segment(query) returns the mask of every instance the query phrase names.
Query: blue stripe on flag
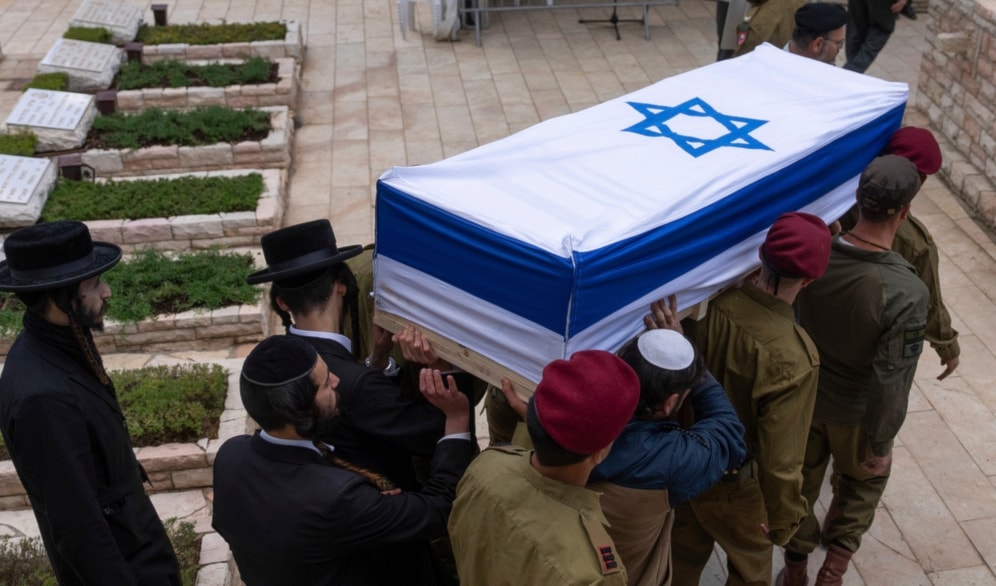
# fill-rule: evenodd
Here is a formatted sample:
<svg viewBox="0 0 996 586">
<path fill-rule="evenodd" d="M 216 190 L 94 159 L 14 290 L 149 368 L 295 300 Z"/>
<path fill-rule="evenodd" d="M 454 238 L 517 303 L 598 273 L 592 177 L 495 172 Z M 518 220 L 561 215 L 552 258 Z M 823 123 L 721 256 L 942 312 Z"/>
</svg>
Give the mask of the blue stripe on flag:
<svg viewBox="0 0 996 586">
<path fill-rule="evenodd" d="M 595 250 L 575 253 L 572 261 L 473 223 L 379 182 L 377 188 L 376 223 L 377 252 L 403 263 L 559 334 L 574 335 L 638 298 L 685 273 L 771 225 L 781 213 L 801 209 L 858 174 L 883 147 L 901 122 L 905 103 L 795 163 L 737 191 L 715 203 L 655 229 Z"/>
</svg>

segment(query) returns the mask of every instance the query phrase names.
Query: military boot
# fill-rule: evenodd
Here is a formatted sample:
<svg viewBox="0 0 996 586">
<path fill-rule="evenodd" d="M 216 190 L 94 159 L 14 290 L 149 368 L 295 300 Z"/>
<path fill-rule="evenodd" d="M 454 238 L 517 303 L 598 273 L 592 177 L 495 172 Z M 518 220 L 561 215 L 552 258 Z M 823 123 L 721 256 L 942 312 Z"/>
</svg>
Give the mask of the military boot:
<svg viewBox="0 0 996 586">
<path fill-rule="evenodd" d="M 787 554 L 784 556 L 785 566 L 779 573 L 775 582 L 775 586 L 807 586 L 808 582 L 808 577 L 807 573 L 808 567 L 808 558 L 797 561 L 791 560 Z"/>
<path fill-rule="evenodd" d="M 842 575 L 847 571 L 853 552 L 831 543 L 828 548 L 825 560 L 817 575 L 815 586 L 842 586 Z"/>
</svg>

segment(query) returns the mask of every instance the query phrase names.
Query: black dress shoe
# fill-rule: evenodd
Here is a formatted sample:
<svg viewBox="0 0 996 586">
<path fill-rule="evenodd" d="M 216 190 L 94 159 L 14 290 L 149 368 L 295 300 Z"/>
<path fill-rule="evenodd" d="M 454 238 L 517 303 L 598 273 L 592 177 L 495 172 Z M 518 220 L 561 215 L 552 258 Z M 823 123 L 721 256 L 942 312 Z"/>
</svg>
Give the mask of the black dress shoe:
<svg viewBox="0 0 996 586">
<path fill-rule="evenodd" d="M 913 20 L 917 20 L 917 15 L 911 0 L 907 0 L 907 2 L 899 13 Z"/>
</svg>

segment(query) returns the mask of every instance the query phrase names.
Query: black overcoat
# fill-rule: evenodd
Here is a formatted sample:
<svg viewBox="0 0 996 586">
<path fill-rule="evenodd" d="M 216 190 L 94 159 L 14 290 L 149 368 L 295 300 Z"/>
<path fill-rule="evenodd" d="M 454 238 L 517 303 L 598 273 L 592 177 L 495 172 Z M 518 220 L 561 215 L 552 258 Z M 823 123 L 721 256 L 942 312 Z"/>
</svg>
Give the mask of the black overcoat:
<svg viewBox="0 0 996 586">
<path fill-rule="evenodd" d="M 84 366 L 27 329 L 20 334 L 9 351 L 0 380 L 0 428 L 21 482 L 28 494 L 48 556 L 61 585 L 171 585 L 180 583 L 175 555 L 151 501 L 143 490 L 141 468 L 132 450 L 122 411 L 114 396 Z"/>
</svg>

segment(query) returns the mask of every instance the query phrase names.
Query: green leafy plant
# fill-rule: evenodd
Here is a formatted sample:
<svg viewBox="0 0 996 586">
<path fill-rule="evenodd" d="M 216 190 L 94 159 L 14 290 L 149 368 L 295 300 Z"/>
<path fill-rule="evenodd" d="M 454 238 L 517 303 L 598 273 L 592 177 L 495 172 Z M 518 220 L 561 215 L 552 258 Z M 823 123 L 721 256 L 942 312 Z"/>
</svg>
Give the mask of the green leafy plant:
<svg viewBox="0 0 996 586">
<path fill-rule="evenodd" d="M 141 26 L 136 40 L 151 45 L 182 43 L 197 45 L 275 40 L 283 40 L 286 35 L 286 24 L 278 22 L 262 22 L 258 23 L 186 24 L 162 26 Z"/>
<path fill-rule="evenodd" d="M 64 91 L 68 89 L 69 81 L 67 72 L 38 73 L 23 89 L 35 89 L 55 91 Z"/>
<path fill-rule="evenodd" d="M 133 444 L 137 446 L 145 446 L 196 441 L 201 438 L 216 436 L 220 417 L 226 397 L 228 372 L 219 365 L 195 364 L 191 365 L 150 367 L 135 370 L 114 372 L 112 375 Z"/>
<path fill-rule="evenodd" d="M 34 155 L 37 142 L 37 136 L 28 131 L 20 131 L 12 133 L 0 133 L 0 154 L 30 157 Z"/>
<path fill-rule="evenodd" d="M 112 36 L 111 32 L 104 28 L 98 27 L 71 27 L 64 33 L 63 38 L 82 41 L 108 44 L 112 43 Z"/>
<path fill-rule="evenodd" d="M 134 114 L 116 113 L 95 118 L 89 137 L 104 148 L 136 148 L 153 145 L 171 145 L 194 146 L 222 143 L 234 143 L 245 140 L 259 140 L 266 137 L 270 127 L 270 113 L 255 109 L 238 110 L 220 106 L 209 106 L 188 111 L 168 110 L 153 108 Z"/>
<path fill-rule="evenodd" d="M 58 586 L 40 538 L 24 538 L 18 539 L 5 536 L 0 538 L 0 584 L 15 586 Z M 201 538 L 194 530 L 194 524 L 186 521 L 178 523 L 174 517 L 163 522 L 179 562 L 183 586 L 194 586 L 198 569 Z"/>
<path fill-rule="evenodd" d="M 222 87 L 233 85 L 248 85 L 275 82 L 277 78 L 277 65 L 264 57 L 254 57 L 242 63 L 211 63 L 204 65 L 194 65 L 174 60 L 160 61 L 149 64 L 144 64 L 137 61 L 127 62 L 121 69 L 118 75 L 118 88 L 122 90 L 163 87 L 170 88 L 197 86 Z"/>
<path fill-rule="evenodd" d="M 227 212 L 254 211 L 264 188 L 263 178 L 259 173 L 249 175 L 200 177 L 192 176 L 147 180 L 92 182 L 60 180 L 46 202 L 42 215 L 42 221 L 68 220 L 89 221 L 89 220 L 154 218 L 196 214 L 213 214 Z"/>
<path fill-rule="evenodd" d="M 103 275 L 113 293 L 107 316 L 121 322 L 136 322 L 162 314 L 171 314 L 191 310 L 208 310 L 235 305 L 256 303 L 261 295 L 261 289 L 244 283 L 246 276 L 255 269 L 251 254 L 223 254 L 216 249 L 184 253 L 174 258 L 161 251 L 145 249 Z"/>
<path fill-rule="evenodd" d="M 10 338 L 21 329 L 22 317 L 25 307 L 13 293 L 0 293 L 0 337 L 5 338 Z"/>
</svg>

